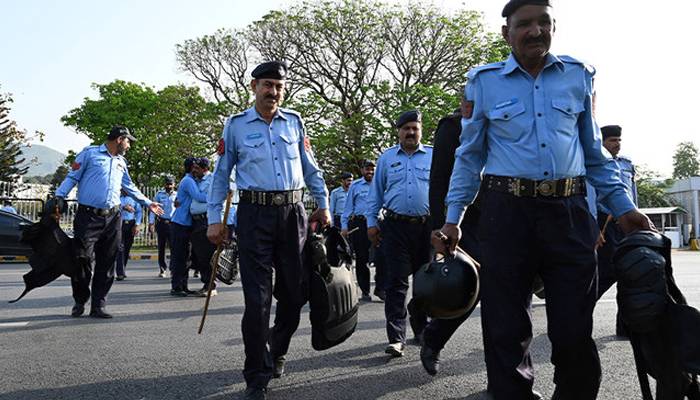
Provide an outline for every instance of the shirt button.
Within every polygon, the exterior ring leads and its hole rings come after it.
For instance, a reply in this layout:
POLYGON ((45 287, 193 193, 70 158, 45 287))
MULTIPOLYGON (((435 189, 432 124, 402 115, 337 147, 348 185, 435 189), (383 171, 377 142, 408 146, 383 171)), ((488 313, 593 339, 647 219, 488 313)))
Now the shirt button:
POLYGON ((276 157, 274 157, 274 160, 278 160, 278 158, 276 157))
POLYGON ((544 174, 546 176, 550 175, 549 174, 549 173, 545 171, 544 174))
POLYGON ((536 90, 540 88, 539 87, 537 84, 535 87, 536 90))
POLYGON ((506 113, 504 116, 504 119, 508 119, 509 117, 508 113, 507 115, 506 113))
POLYGON ((272 141, 272 145, 275 145, 277 143, 273 142, 272 141))
POLYGON ((538 117, 542 117, 542 113, 537 113, 537 115, 538 117))
MULTIPOLYGON (((282 174, 278 173, 277 172, 277 176, 280 176, 282 174)), ((545 172, 545 174, 546 174, 546 173, 545 172)))
POLYGON ((542 148, 545 148, 546 146, 545 142, 544 144, 543 142, 541 145, 542 148))

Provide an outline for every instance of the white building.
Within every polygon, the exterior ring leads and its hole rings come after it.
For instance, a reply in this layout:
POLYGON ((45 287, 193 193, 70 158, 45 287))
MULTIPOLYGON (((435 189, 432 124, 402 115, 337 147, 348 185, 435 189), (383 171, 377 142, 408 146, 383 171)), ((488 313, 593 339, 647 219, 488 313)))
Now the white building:
POLYGON ((666 193, 670 195, 676 202, 688 212, 685 216, 683 223, 683 237, 688 238, 692 233, 695 238, 700 238, 700 177, 693 177, 676 181, 672 187, 666 190, 666 193))

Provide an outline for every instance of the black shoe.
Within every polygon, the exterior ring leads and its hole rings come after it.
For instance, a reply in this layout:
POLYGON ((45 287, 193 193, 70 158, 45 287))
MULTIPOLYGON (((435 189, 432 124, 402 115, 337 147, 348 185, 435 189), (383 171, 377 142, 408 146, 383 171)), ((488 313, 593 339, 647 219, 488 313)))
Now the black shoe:
POLYGON ((410 342, 411 344, 421 346, 423 342, 423 334, 421 333, 417 334, 410 340, 410 342))
POLYGON ((186 292, 181 289, 171 289, 170 294, 170 295, 180 297, 187 297, 188 295, 186 292))
POLYGON ((126 276, 127 275, 118 275, 116 278, 117 281, 121 281, 125 280, 126 276))
POLYGON ((283 374, 284 376, 285 366, 285 356, 281 356, 274 359, 274 367, 273 378, 280 378, 283 374))
POLYGON ((187 289, 184 289, 184 292, 188 295, 197 295, 198 293, 199 292, 187 289))
POLYGON ((75 304, 72 308, 71 313, 72 318, 73 317, 79 317, 83 315, 85 310, 84 304, 76 303, 75 304))
POLYGON ((372 302, 372 298, 371 297, 368 293, 365 293, 361 296, 360 301, 363 302, 372 302))
POLYGON ((420 356, 421 362, 425 370, 428 374, 432 376, 436 375, 439 371, 440 367, 440 360, 439 362, 440 351, 436 351, 431 348, 424 343, 424 341, 421 341, 421 345, 420 356))
POLYGON ((89 316, 95 318, 109 319, 113 318, 113 316, 107 312, 105 307, 98 307, 91 309, 89 316))
POLYGON ((386 295, 385 291, 377 288, 375 288, 373 292, 374 296, 375 296, 381 300, 381 301, 385 301, 386 295))
POLYGON ((264 400, 266 399, 266 395, 267 389, 263 388, 247 387, 244 393, 244 400, 264 400))
POLYGON ((544 400, 544 397, 538 392, 534 390, 532 390, 533 400, 544 400))

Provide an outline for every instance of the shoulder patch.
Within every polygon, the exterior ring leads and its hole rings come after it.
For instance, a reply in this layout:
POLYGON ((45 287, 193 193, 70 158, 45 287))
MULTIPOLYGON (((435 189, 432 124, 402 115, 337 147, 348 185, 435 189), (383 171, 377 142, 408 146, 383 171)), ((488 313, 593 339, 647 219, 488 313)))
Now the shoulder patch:
POLYGON ((470 70, 467 74, 467 79, 470 80, 474 79, 478 74, 484 71, 495 70, 503 68, 505 64, 505 62, 495 62, 497 63, 485 64, 487 65, 478 66, 470 70))
POLYGON ((559 56, 559 59, 565 63, 576 64, 583 66, 590 74, 594 75, 596 71, 594 66, 583 61, 577 59, 573 57, 566 55, 561 55, 563 56, 559 56))

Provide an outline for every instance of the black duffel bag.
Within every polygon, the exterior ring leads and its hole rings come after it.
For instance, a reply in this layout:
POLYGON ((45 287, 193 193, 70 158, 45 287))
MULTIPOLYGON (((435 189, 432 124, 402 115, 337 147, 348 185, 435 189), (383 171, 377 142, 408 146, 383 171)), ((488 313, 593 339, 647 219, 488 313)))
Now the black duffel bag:
POLYGON ((312 347, 316 350, 326 350, 343 342, 352 335, 356 328, 358 319, 359 299, 352 272, 352 259, 347 241, 340 235, 340 231, 334 227, 329 227, 320 233, 310 232, 305 246, 305 258, 306 264, 310 270, 309 279, 309 290, 310 318, 312 329, 312 347), (338 260, 337 265, 330 265, 329 259, 338 260))

